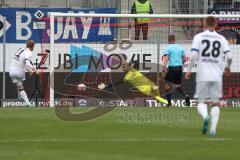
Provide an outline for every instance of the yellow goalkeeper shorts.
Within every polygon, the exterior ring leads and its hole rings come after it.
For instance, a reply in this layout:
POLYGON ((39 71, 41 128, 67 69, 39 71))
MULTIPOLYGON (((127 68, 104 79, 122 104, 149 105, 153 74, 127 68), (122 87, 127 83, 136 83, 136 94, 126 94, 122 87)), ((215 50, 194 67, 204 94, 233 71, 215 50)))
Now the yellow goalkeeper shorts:
POLYGON ((151 89, 152 81, 150 80, 140 72, 137 70, 133 68, 126 74, 125 78, 124 76, 124 81, 131 85, 135 87, 142 93, 146 95, 150 95, 151 93, 152 87, 151 89))

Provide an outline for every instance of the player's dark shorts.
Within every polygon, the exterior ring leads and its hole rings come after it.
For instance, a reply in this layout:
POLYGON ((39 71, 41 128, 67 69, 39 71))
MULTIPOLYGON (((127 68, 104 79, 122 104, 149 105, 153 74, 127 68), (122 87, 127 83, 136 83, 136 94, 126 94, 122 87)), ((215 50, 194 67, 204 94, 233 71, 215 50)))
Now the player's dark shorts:
POLYGON ((167 73, 165 77, 165 80, 172 83, 177 84, 181 84, 182 80, 182 76, 183 72, 182 66, 179 66, 175 67, 169 66, 168 69, 167 73))

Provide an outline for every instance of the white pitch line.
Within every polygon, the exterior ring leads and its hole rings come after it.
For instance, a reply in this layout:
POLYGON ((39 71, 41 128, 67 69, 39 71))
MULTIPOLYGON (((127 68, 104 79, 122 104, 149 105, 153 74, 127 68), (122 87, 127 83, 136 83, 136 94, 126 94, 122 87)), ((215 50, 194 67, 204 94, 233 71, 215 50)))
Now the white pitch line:
POLYGON ((180 142, 201 141, 219 142, 228 141, 240 141, 240 138, 149 138, 145 139, 135 138, 129 138, 103 139, 97 139, 92 138, 94 139, 24 139, 6 140, 0 140, 0 143, 64 143, 89 142, 130 142, 180 142))

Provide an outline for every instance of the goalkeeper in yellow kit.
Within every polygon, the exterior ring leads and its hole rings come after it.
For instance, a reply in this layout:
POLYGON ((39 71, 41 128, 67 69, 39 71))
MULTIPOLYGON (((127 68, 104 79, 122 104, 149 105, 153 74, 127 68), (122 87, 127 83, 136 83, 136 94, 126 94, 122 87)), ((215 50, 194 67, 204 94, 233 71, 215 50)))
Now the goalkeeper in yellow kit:
POLYGON ((119 84, 123 83, 127 83, 137 88, 139 91, 140 92, 148 96, 150 96, 154 98, 158 101, 165 104, 168 104, 168 101, 160 97, 159 89, 157 85, 155 83, 150 80, 140 72, 137 70, 132 66, 125 60, 124 59, 121 65, 124 73, 124 75, 123 79, 121 79, 113 84, 111 84, 107 85, 102 83, 98 85, 98 89, 101 90, 102 90, 106 88, 112 87, 119 84))

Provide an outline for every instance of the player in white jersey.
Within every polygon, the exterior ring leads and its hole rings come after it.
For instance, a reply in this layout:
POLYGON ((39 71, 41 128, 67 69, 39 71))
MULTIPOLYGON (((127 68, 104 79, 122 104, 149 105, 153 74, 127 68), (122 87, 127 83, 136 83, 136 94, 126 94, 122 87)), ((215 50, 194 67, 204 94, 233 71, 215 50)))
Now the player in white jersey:
POLYGON ((208 130, 208 125, 211 120, 210 135, 212 136, 216 136, 216 129, 220 114, 220 110, 219 106, 220 106, 219 100, 222 96, 222 78, 224 70, 226 75, 230 75, 230 68, 232 61, 232 54, 227 41, 224 37, 216 32, 215 29, 217 26, 217 19, 211 16, 205 19, 204 24, 206 29, 204 32, 197 34, 194 38, 191 51, 191 55, 190 64, 187 72, 184 79, 189 79, 191 75, 191 71, 196 60, 197 61, 196 86, 195 97, 198 98, 198 104, 197 108, 200 115, 203 117, 204 121, 202 129, 202 133, 206 134, 208 130), (209 117, 207 105, 212 106, 210 113, 209 117), (208 98, 211 101, 207 102, 208 98), (228 64, 225 66, 225 62, 228 64))
POLYGON ((31 40, 28 40, 26 44, 26 48, 20 48, 14 56, 14 57, 11 64, 9 74, 11 78, 13 83, 16 84, 18 92, 18 96, 19 98, 24 100, 27 106, 32 106, 31 103, 30 103, 26 93, 24 90, 23 82, 25 79, 25 74, 26 70, 31 76, 34 73, 38 74, 38 72, 33 65, 32 60, 32 52, 34 48, 35 44, 35 42, 31 40))

